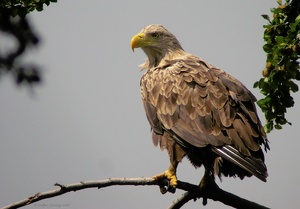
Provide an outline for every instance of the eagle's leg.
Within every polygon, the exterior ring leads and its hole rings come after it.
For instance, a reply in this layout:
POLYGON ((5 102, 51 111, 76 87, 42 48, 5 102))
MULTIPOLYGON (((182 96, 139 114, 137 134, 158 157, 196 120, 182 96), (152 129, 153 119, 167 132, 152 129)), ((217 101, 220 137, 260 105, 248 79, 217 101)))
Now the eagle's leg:
POLYGON ((205 173, 200 182, 199 186, 202 193, 203 203, 203 205, 206 205, 207 203, 207 196, 208 190, 214 188, 218 188, 217 184, 215 182, 214 175, 209 168, 205 168, 205 173))
POLYGON ((204 175, 201 180, 199 185, 201 189, 205 189, 209 187, 211 185, 215 183, 213 174, 211 172, 209 169, 205 168, 205 172, 204 175))
POLYGON ((170 165, 168 169, 164 172, 160 174, 153 176, 153 179, 157 181, 162 181, 160 180, 167 179, 168 181, 168 186, 166 187, 163 185, 160 186, 160 190, 162 194, 164 194, 168 191, 172 193, 175 193, 176 188, 177 184, 177 179, 176 172, 178 164, 182 159, 185 155, 184 151, 174 142, 173 142, 171 147, 168 148, 168 152, 170 159, 170 165))

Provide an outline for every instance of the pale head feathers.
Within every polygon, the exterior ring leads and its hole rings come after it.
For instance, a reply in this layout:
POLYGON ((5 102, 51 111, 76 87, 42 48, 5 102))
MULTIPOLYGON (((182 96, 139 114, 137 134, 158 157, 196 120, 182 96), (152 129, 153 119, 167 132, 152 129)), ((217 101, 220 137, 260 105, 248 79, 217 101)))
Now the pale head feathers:
POLYGON ((152 24, 142 29, 140 33, 144 33, 146 37, 150 37, 154 39, 155 39, 155 43, 152 44, 148 46, 141 47, 143 51, 144 51, 148 58, 148 60, 143 64, 139 66, 143 69, 147 69, 161 65, 163 65, 166 61, 167 60, 171 60, 183 55, 187 54, 182 48, 180 43, 174 35, 170 32, 163 26, 159 24, 152 24))

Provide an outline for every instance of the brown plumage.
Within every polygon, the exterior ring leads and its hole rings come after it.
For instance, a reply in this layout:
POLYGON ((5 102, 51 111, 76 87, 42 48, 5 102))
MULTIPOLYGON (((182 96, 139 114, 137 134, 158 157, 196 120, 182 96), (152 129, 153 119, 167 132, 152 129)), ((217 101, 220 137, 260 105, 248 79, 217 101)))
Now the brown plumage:
POLYGON ((215 67, 195 56, 184 51, 175 36, 168 31, 161 25, 151 25, 146 27, 131 40, 132 49, 141 47, 148 57, 147 62, 141 68, 147 70, 141 79, 141 95, 148 120, 151 126, 153 142, 163 148, 167 149, 170 157, 171 165, 167 171, 155 178, 168 177, 176 188, 176 171, 177 165, 184 156, 188 157, 193 165, 197 167, 204 165, 207 175, 214 175, 237 176, 241 178, 254 175, 264 182, 268 176, 261 145, 264 145, 265 150, 269 149, 267 138, 256 111, 255 104, 256 99, 250 91, 239 81, 222 70, 215 67))

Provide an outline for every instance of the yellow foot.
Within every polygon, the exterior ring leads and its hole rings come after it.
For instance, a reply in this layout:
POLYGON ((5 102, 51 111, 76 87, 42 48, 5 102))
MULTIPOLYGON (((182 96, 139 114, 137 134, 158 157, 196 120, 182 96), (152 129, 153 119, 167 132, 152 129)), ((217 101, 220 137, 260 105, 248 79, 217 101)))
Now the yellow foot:
POLYGON ((156 181, 160 181, 166 179, 168 180, 168 185, 166 186, 163 181, 162 184, 160 186, 160 190, 162 194, 164 194, 168 191, 172 193, 175 193, 176 188, 177 184, 177 180, 176 173, 174 171, 170 170, 166 170, 164 173, 153 176, 153 179, 156 181))

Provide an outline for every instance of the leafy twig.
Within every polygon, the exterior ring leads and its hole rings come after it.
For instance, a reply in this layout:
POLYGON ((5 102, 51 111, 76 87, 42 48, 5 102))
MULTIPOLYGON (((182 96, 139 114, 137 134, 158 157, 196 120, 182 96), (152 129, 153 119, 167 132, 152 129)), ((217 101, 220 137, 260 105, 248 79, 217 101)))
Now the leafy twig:
POLYGON ((279 6, 271 10, 273 14, 273 20, 267 15, 262 15, 269 23, 263 27, 265 28, 264 35, 264 39, 265 43, 263 48, 266 53, 266 66, 263 72, 263 77, 253 85, 259 88, 265 97, 259 100, 258 104, 264 113, 267 121, 264 129, 268 132, 272 131, 273 127, 280 130, 285 123, 291 124, 285 117, 287 109, 294 106, 294 100, 290 92, 297 92, 299 88, 297 84, 293 81, 300 80, 299 62, 300 54, 300 40, 299 36, 300 32, 300 4, 299 0, 286 0, 286 4, 283 4, 278 0, 279 6))

